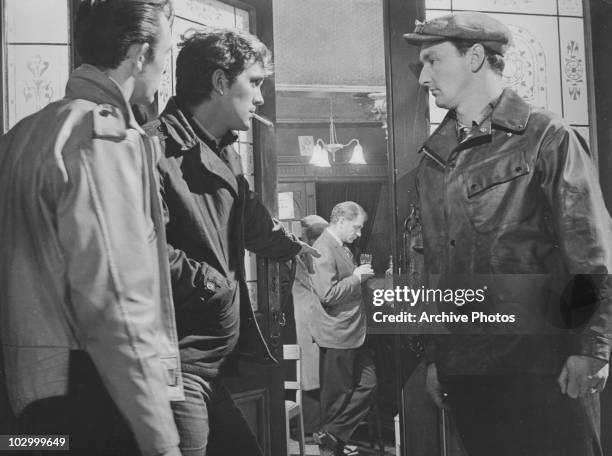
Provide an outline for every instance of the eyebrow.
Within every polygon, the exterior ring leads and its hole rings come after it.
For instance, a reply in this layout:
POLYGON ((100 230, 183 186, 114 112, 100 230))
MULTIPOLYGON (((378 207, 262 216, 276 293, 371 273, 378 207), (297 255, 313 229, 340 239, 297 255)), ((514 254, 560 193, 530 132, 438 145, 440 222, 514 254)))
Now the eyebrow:
POLYGON ((419 57, 419 60, 422 61, 437 55, 435 51, 429 49, 427 50, 422 51, 419 57))

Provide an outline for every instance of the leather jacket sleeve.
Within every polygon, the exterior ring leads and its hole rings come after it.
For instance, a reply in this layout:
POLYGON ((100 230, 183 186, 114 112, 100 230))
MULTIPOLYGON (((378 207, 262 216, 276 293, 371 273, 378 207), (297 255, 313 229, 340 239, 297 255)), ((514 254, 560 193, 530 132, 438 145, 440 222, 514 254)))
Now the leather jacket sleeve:
POLYGON ((611 278, 612 260, 612 223, 603 199, 596 168, 591 158, 574 132, 566 128, 550 132, 544 139, 536 164, 536 169, 540 172, 542 189, 551 209, 552 227, 557 236, 558 246, 562 253, 570 277, 582 276, 588 278, 588 282, 593 285, 599 297, 591 318, 577 337, 573 354, 590 356, 604 360, 609 360, 612 338, 612 282, 611 278))
POLYGON ((137 146, 118 147, 98 137, 65 154, 67 184, 58 202, 57 221, 62 253, 66 258, 70 300, 70 319, 78 340, 91 357, 111 397, 129 424, 143 455, 157 455, 176 447, 179 441, 167 393, 165 372, 156 347, 158 332, 159 304, 155 294, 159 286, 159 277, 155 227, 151 217, 148 196, 152 187, 148 181, 142 184, 146 160, 144 149, 137 146))

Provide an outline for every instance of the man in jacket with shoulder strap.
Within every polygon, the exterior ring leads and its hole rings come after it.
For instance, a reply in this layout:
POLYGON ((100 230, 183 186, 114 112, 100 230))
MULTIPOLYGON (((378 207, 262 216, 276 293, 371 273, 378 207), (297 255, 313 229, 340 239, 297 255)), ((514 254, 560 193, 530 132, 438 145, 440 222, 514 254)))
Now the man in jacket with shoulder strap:
POLYGON ((2 344, 4 380, 15 417, 17 434, 69 434, 72 455, 180 455, 170 401, 183 399, 161 203, 155 166, 159 151, 134 120, 130 103, 152 103, 171 45, 172 6, 168 0, 97 0, 81 2, 75 24, 75 45, 84 63, 71 74, 64 97, 21 121, 2 138, 0 145, 0 294, 0 340, 2 344))
POLYGON ((274 220, 257 195, 251 190, 242 170, 240 157, 231 145, 237 140, 235 130, 249 130, 256 108, 264 103, 260 88, 271 68, 270 50, 253 35, 226 29, 211 29, 189 33, 181 44, 176 66, 176 96, 170 100, 159 119, 145 127, 148 133, 160 138, 165 154, 159 165, 162 182, 162 192, 168 215, 167 234, 170 256, 186 402, 174 404, 175 417, 181 438, 181 449, 184 455, 203 456, 238 454, 248 456, 261 454, 257 441, 223 384, 223 367, 228 356, 237 349, 265 362, 275 362, 257 324, 249 298, 244 269, 245 249, 271 259, 286 260, 301 252, 315 252, 311 247, 285 232, 280 223, 274 220))
POLYGON ((427 389, 439 407, 448 403, 467 452, 472 456, 509 455, 601 456, 599 394, 606 383, 612 336, 612 224, 599 187, 598 174, 583 140, 556 114, 531 106, 503 84, 504 55, 512 39, 509 29, 493 17, 477 12, 458 12, 417 24, 415 31, 404 36, 409 42, 421 46, 420 57, 423 67, 418 81, 430 90, 437 106, 450 111, 422 148, 417 180, 422 220, 426 273, 440 278, 438 289, 457 282, 462 292, 482 280, 487 284, 482 303, 437 303, 444 309, 470 316, 469 323, 449 327, 451 334, 434 336, 427 347, 427 389), (494 323, 499 315, 506 323, 494 323))

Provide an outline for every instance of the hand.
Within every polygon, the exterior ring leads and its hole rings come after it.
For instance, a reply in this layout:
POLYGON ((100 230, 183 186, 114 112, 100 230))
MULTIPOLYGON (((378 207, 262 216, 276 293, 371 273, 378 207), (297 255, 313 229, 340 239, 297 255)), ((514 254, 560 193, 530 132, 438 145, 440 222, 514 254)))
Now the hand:
POLYGON ((353 274, 359 278, 362 283, 365 280, 374 273, 371 264, 364 264, 359 266, 358 266, 354 269, 353 274))
POLYGON ((608 362, 587 356, 577 355, 573 355, 568 358, 559 376, 558 381, 562 393, 567 395, 574 399, 585 396, 590 393, 598 393, 602 391, 606 383, 609 371, 608 362))
POLYGON ((427 365, 426 380, 426 390, 438 408, 442 409, 446 408, 444 401, 445 394, 440 384, 438 379, 437 368, 435 363, 427 365))
POLYGON ((307 254, 317 258, 321 257, 321 255, 319 251, 308 244, 302 241, 299 241, 301 245, 301 249, 298 254, 307 254))

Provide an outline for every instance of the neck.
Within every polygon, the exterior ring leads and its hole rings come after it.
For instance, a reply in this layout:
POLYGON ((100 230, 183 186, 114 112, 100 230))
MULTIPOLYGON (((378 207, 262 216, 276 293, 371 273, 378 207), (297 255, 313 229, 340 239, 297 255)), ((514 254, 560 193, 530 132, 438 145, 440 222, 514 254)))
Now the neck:
POLYGON ((124 61, 120 66, 114 69, 110 69, 98 68, 110 78, 114 80, 120 88, 126 99, 130 101, 130 103, 136 103, 136 101, 132 99, 134 94, 135 80, 127 66, 129 62, 124 61))
POLYGON ((197 119, 206 130, 210 134, 219 142, 227 133, 229 129, 219 114, 221 112, 216 102, 207 100, 196 107, 189 109, 190 113, 197 119))
POLYGON ((344 242, 341 237, 339 232, 337 226, 333 224, 330 224, 327 229, 331 232, 342 242, 344 242))
POLYGON ((487 105, 492 101, 498 98, 501 94, 504 88, 503 82, 500 76, 488 70, 481 78, 476 78, 473 82, 472 87, 465 91, 470 95, 455 109, 458 121, 462 124, 467 125, 471 125, 472 121, 478 118, 487 105))

